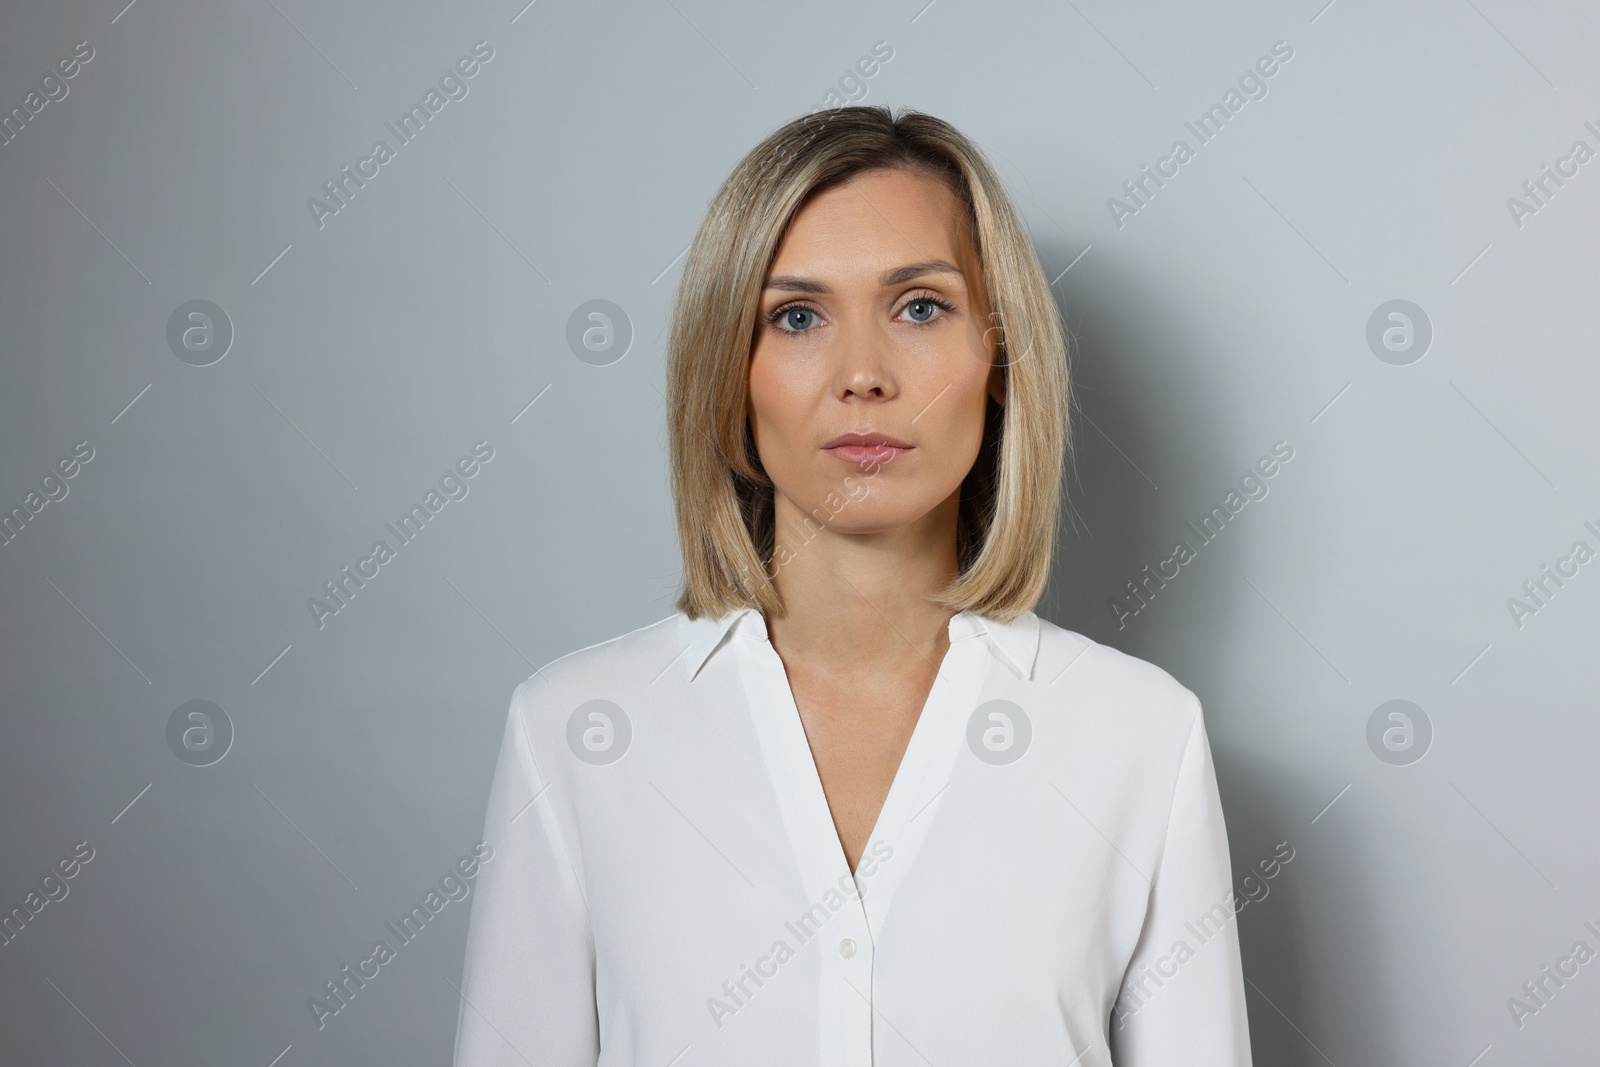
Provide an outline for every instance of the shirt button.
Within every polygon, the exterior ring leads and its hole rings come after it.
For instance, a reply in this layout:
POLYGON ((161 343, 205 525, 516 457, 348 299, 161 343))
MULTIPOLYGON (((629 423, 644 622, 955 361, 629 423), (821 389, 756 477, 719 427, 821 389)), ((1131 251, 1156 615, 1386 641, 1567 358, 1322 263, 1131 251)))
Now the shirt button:
POLYGON ((839 953, 844 959, 853 959, 857 953, 857 943, 852 939, 847 937, 840 941, 838 948, 839 953))

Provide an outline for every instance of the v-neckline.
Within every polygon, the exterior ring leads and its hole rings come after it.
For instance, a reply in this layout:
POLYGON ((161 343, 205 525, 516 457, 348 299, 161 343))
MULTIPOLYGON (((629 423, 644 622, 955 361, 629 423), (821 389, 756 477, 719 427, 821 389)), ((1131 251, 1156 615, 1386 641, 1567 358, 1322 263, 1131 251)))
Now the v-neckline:
POLYGON ((741 671, 750 708, 774 790, 810 901, 854 883, 869 928, 877 929, 885 915, 894 892, 905 877, 928 831, 965 737, 964 719, 976 702, 987 657, 979 629, 965 612, 956 614, 949 623, 949 643, 872 827, 855 873, 851 871, 784 664, 763 628, 745 648, 741 671), (866 876, 858 873, 871 858, 872 868, 866 876))

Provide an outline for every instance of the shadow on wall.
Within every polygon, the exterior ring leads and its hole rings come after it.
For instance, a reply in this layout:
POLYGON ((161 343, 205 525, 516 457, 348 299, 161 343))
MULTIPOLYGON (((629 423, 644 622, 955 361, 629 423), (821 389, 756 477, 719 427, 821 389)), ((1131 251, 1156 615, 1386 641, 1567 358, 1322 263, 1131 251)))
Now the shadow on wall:
MULTIPOLYGON (((1280 769, 1266 764, 1219 761, 1217 770, 1229 833, 1231 858, 1237 889, 1250 867, 1261 859, 1259 843, 1287 841, 1295 850, 1294 857, 1267 886, 1264 898, 1246 905, 1237 920, 1244 969, 1253 1059, 1258 1064, 1286 1067, 1326 1067, 1325 1053, 1338 1054, 1323 1039, 1320 1052, 1310 1042, 1307 1018, 1312 1014, 1305 987, 1314 961, 1306 958, 1297 932, 1311 923, 1301 903, 1307 895, 1299 890, 1312 876, 1312 866, 1327 849, 1318 839, 1320 829, 1290 815, 1282 801, 1298 792, 1280 769)), ((1357 854, 1345 843, 1338 862, 1346 867, 1346 881, 1360 882, 1348 867, 1357 854)), ((1359 893, 1351 903, 1366 903, 1359 893)))
MULTIPOLYGON (((1219 384, 1205 362, 1206 339, 1192 336, 1179 311, 1150 304, 1157 295, 1140 278, 1119 272, 1114 262, 1103 258, 1086 271, 1077 266, 1055 289, 1071 341, 1073 456, 1065 476, 1067 504, 1059 527, 1055 567, 1037 613, 1058 625, 1167 668, 1192 688, 1229 688, 1227 659, 1243 624, 1223 601, 1206 604, 1205 626, 1198 630, 1193 611, 1155 610, 1122 628, 1108 603, 1151 560, 1150 547, 1168 542, 1180 524, 1178 508, 1160 506, 1156 484, 1176 470, 1229 470, 1236 458, 1223 454, 1221 420, 1229 417, 1225 404, 1212 401, 1219 384)), ((1325 1063, 1296 1027, 1304 1028, 1307 962, 1301 958, 1294 880, 1307 872, 1289 864, 1259 903, 1246 904, 1238 918, 1255 1062, 1290 1067, 1325 1063)), ((1275 766, 1236 758, 1217 739, 1224 730, 1210 725, 1220 790, 1229 832, 1235 891, 1274 842, 1287 841, 1302 859, 1314 829, 1292 819, 1283 799, 1298 793, 1275 766)), ((1039 252, 1045 264, 1070 264, 1078 251, 1042 243, 1039 252)), ((1168 493, 1182 500, 1181 486, 1168 486, 1168 493)))
MULTIPOLYGON (((1069 335, 1072 382, 1072 448, 1065 479, 1066 503, 1058 533, 1056 561, 1039 611, 1059 625, 1179 673, 1173 665, 1160 661, 1160 651, 1174 651, 1162 621, 1169 612, 1154 610, 1121 628, 1107 601, 1127 594, 1126 583, 1153 561, 1148 548, 1171 541, 1176 510, 1159 511, 1157 483, 1176 470, 1227 468, 1227 457, 1208 457, 1204 450, 1217 448, 1219 412, 1205 399, 1216 387, 1202 364, 1203 339, 1193 339, 1179 312, 1150 304, 1156 293, 1138 276, 1121 273, 1113 261, 1103 258, 1086 271, 1081 262, 1054 288, 1069 335)), ((1039 253, 1046 264, 1071 262, 1076 253, 1041 242, 1039 253)))

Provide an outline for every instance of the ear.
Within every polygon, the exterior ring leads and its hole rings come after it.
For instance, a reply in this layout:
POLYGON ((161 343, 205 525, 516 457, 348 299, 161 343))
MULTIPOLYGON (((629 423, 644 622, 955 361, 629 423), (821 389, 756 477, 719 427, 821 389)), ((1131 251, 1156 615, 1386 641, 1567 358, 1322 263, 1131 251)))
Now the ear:
POLYGON ((1006 375, 1004 365, 997 363, 991 367, 987 385, 988 395, 999 405, 1004 406, 1006 399, 1006 375))
POLYGON ((1007 357, 1005 331, 999 310, 992 310, 988 313, 991 324, 984 331, 984 339, 985 345, 994 361, 987 382, 987 390, 990 397, 998 404, 1004 405, 1005 399, 1005 371, 1002 363, 1007 357))

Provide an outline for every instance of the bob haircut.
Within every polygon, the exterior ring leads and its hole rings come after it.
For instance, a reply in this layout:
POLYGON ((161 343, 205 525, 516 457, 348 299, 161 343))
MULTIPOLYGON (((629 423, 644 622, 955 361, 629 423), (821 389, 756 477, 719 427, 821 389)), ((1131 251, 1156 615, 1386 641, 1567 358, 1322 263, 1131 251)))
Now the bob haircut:
POLYGON ((689 248, 671 323, 667 370, 671 480, 685 576, 677 607, 691 619, 751 607, 780 618, 785 609, 769 569, 774 552, 774 487, 761 465, 747 417, 749 364, 762 288, 785 229, 807 198, 873 169, 904 168, 947 181, 965 207, 994 321, 985 335, 1005 378, 1005 403, 988 402, 981 450, 960 491, 956 579, 931 598, 950 609, 1011 621, 1037 603, 1047 583, 1061 502, 1068 427, 1067 341, 1049 287, 1029 238, 995 173, 973 143, 943 120, 907 109, 896 117, 885 106, 847 106, 791 120, 766 138, 735 167, 714 198, 689 248))

